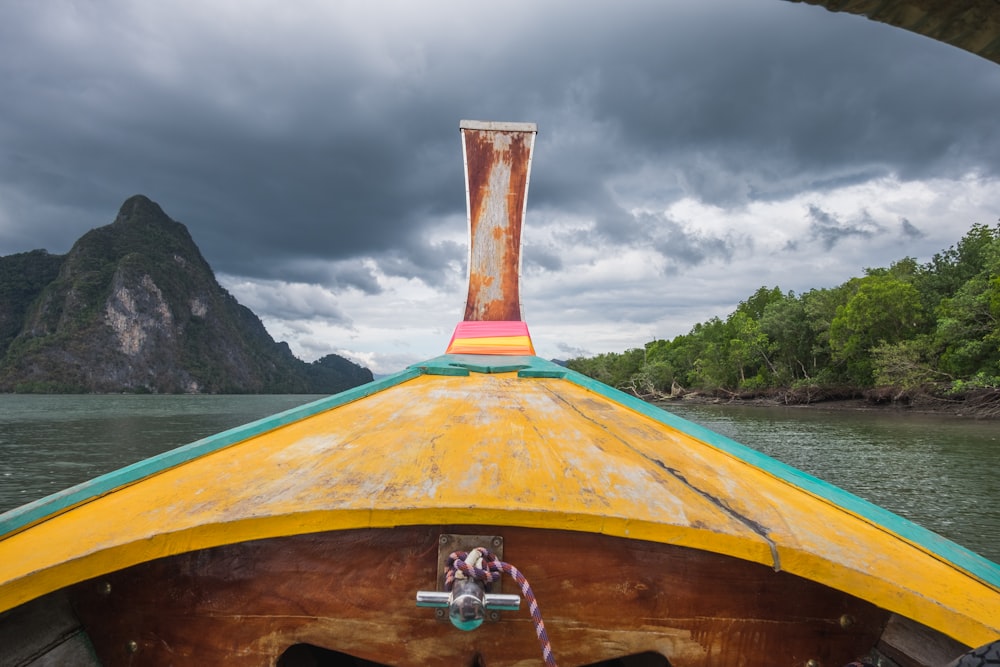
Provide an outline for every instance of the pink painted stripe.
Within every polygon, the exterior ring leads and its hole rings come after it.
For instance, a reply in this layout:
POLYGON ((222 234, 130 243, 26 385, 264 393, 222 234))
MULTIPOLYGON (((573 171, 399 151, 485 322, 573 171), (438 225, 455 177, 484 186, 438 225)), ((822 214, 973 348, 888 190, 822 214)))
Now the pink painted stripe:
POLYGON ((527 324, 523 321, 462 321, 456 326, 454 338, 473 338, 529 335, 527 324))

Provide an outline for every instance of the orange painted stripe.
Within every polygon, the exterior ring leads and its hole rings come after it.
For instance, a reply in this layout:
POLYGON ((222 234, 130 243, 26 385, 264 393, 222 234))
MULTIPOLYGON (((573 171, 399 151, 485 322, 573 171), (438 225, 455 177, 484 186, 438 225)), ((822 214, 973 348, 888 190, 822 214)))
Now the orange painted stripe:
POLYGON ((530 340, 526 337, 469 339, 453 341, 445 353, 450 354, 488 354, 534 356, 535 352, 530 340))

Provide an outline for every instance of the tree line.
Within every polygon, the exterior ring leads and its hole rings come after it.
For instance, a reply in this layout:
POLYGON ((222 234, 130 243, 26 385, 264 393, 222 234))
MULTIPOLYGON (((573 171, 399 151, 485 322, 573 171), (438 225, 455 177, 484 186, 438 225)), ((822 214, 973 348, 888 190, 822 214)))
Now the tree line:
POLYGON ((715 317, 670 340, 652 340, 642 348, 569 360, 568 367, 616 387, 647 398, 692 391, 743 397, 775 396, 789 402, 812 402, 821 399, 864 395, 881 400, 906 400, 916 395, 962 397, 981 389, 1000 396, 1000 226, 974 225, 956 244, 922 264, 907 256, 886 268, 872 268, 834 288, 814 289, 801 294, 762 286, 725 318, 715 317))

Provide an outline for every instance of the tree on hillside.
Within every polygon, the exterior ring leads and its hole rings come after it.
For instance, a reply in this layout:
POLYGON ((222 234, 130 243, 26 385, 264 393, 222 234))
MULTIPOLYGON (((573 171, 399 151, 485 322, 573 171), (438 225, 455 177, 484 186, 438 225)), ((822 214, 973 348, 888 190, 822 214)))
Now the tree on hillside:
POLYGON ((981 270, 962 284, 950 298, 943 299, 937 309, 937 323, 935 338, 943 349, 940 362, 942 369, 956 377, 972 378, 979 375, 987 383, 997 384, 1000 374, 1000 234, 991 242, 976 249, 981 270))
POLYGON ((925 323, 925 315, 919 292, 911 283, 895 277, 888 272, 871 274, 857 280, 857 290, 847 302, 838 308, 830 327, 830 343, 834 359, 845 362, 850 379, 859 386, 870 386, 874 382, 871 352, 876 346, 896 343, 913 338, 922 331, 925 323))
POLYGON ((700 352, 694 363, 693 376, 696 385, 723 388, 734 388, 738 386, 739 372, 731 363, 730 344, 732 337, 727 323, 715 316, 703 324, 695 325, 691 332, 700 341, 700 352))
POLYGON ((772 359, 777 346, 762 327, 763 316, 771 305, 782 301, 784 296, 778 287, 770 288, 761 286, 751 297, 740 303, 727 321, 731 331, 731 348, 732 362, 740 367, 740 387, 745 388, 759 388, 773 385, 779 373, 778 369, 772 359))
POLYGON ((986 225, 977 223, 973 225, 958 243, 939 253, 935 254, 929 262, 921 268, 918 279, 918 287, 926 299, 925 306, 931 311, 941 300, 953 297, 965 283, 981 273, 986 267, 991 248, 1000 237, 1000 224, 992 228, 986 225))
POLYGON ((792 291, 778 299, 772 301, 764 308, 760 321, 761 331, 773 345, 773 366, 775 370, 774 384, 779 385, 789 385, 800 380, 808 380, 817 370, 816 359, 813 348, 818 333, 812 326, 807 313, 805 299, 796 297, 792 291))
POLYGON ((622 353, 603 353, 591 358, 577 358, 567 361, 567 367, 613 387, 623 389, 629 389, 633 384, 632 378, 642 369, 645 358, 645 350, 641 348, 634 348, 622 353))
POLYGON ((646 345, 646 361, 644 366, 647 381, 651 383, 651 388, 657 393, 671 393, 675 384, 681 388, 689 388, 694 384, 693 371, 695 362, 700 352, 700 343, 692 333, 678 336, 671 340, 654 340, 646 345))
POLYGON ((814 334, 811 346, 812 368, 816 369, 811 378, 818 384, 834 384, 846 381, 845 365, 835 360, 830 340, 830 330, 838 309, 847 303, 856 290, 856 284, 851 280, 835 288, 811 290, 802 295, 801 300, 809 328, 814 334))

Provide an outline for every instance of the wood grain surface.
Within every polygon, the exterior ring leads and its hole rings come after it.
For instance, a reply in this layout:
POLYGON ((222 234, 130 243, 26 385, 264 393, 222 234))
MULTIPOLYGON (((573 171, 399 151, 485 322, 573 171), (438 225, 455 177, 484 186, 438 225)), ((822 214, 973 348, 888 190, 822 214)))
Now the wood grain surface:
POLYGON ((76 586, 71 597, 104 665, 198 665, 273 666, 289 647, 304 643, 385 665, 541 665, 540 649, 526 608, 467 633, 435 619, 434 610, 414 606, 415 591, 436 588, 438 536, 447 532, 503 535, 506 560, 524 572, 536 593, 560 666, 580 665, 651 651, 665 656, 673 667, 800 667, 815 659, 819 665, 839 667, 869 650, 877 641, 889 615, 861 600, 762 565, 687 548, 574 532, 481 526, 420 526, 342 531, 265 540, 204 550, 152 561, 76 586))

